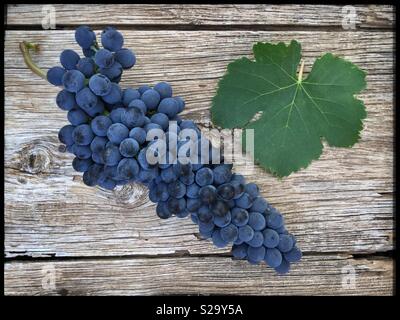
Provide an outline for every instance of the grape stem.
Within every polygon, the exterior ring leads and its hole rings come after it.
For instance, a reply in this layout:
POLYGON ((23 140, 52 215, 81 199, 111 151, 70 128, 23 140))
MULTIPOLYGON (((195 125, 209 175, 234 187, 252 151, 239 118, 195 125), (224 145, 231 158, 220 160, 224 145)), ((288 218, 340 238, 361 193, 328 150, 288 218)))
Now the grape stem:
POLYGON ((46 80, 47 80, 46 72, 33 62, 30 52, 30 50, 33 50, 34 52, 38 52, 40 48, 38 44, 31 43, 24 41, 19 43, 19 48, 23 55, 25 63, 28 67, 30 69, 36 74, 42 78, 46 80))

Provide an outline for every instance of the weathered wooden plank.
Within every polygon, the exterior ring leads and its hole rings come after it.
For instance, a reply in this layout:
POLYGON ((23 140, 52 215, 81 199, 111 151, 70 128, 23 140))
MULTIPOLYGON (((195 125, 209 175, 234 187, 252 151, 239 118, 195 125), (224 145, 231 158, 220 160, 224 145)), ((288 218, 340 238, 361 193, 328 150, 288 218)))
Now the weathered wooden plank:
POLYGON ((44 262, 13 262, 5 264, 4 279, 4 291, 6 295, 153 295, 182 294, 204 295, 217 294, 242 295, 393 295, 393 261, 389 258, 363 258, 355 259, 348 255, 317 256, 305 256, 301 263, 295 264, 289 274, 280 276, 264 264, 250 265, 244 261, 233 261, 229 258, 221 257, 193 257, 138 259, 121 259, 44 262), (354 280, 348 281, 350 272, 354 272, 354 280))
MULTIPOLYGON (((368 72, 368 89, 362 94, 368 113, 361 141, 352 149, 326 148, 320 160, 316 161, 308 168, 280 181, 258 169, 252 173, 241 165, 235 168, 260 185, 263 194, 285 214, 289 230, 296 235, 303 250, 307 252, 370 252, 391 250, 393 246, 393 48, 394 36, 392 32, 255 32, 233 31, 229 32, 201 31, 125 31, 126 46, 134 49, 138 57, 138 65, 124 75, 123 85, 153 84, 161 79, 171 82, 177 93, 187 100, 187 109, 183 117, 194 119, 207 126, 209 122, 209 106, 219 78, 223 75, 227 63, 243 55, 250 55, 251 45, 257 41, 288 41, 294 38, 302 42, 307 71, 317 55, 327 51, 335 52, 358 64, 368 72)), ((188 220, 173 219, 161 222, 155 215, 154 206, 148 202, 146 190, 137 186, 126 186, 113 192, 84 186, 79 175, 71 169, 72 156, 59 151, 57 132, 66 122, 65 113, 55 107, 54 100, 57 91, 27 70, 18 51, 17 43, 21 40, 32 40, 42 43, 43 52, 34 59, 45 68, 56 64, 59 50, 66 47, 76 48, 71 31, 7 31, 5 47, 5 88, 6 92, 5 119, 5 250, 7 256, 29 255, 88 256, 146 254, 167 254, 182 250, 194 253, 227 252, 198 239, 195 226, 188 220)))
MULTIPOLYGON (((65 26, 83 24, 99 25, 103 24, 122 25, 158 25, 223 26, 235 25, 242 26, 250 25, 257 26, 311 26, 320 27, 329 26, 342 27, 342 21, 349 12, 341 6, 323 5, 266 5, 262 4, 252 5, 155 5, 133 4, 94 5, 62 4, 54 6, 56 14, 56 24, 65 26)), ((355 8, 357 28, 389 28, 394 26, 395 22, 393 6, 385 5, 356 5, 355 8)), ((44 14, 42 10, 43 6, 33 5, 8 5, 7 23, 9 26, 18 25, 41 25, 44 14)))

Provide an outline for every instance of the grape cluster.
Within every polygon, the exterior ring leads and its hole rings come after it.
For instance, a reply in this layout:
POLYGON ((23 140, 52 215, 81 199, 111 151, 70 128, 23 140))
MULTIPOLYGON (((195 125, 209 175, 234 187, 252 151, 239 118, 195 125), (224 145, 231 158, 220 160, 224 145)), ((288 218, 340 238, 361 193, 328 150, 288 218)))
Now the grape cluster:
MULTIPOLYGON (((253 183, 246 183, 245 178, 241 175, 232 172, 232 164, 222 163, 212 164, 212 148, 210 148, 210 163, 202 163, 180 162, 179 151, 176 163, 160 165, 160 174, 149 185, 150 190, 149 197, 152 202, 157 203, 156 211, 158 216, 164 220, 172 216, 183 218, 190 215, 193 222, 198 225, 200 235, 205 239, 211 239, 215 247, 222 248, 232 244, 232 255, 238 259, 246 259, 253 264, 257 264, 263 261, 279 273, 288 273, 291 263, 299 261, 303 255, 296 245, 296 238, 285 229, 283 216, 260 195, 258 186, 253 183)), ((195 131, 199 130, 193 122, 181 121, 180 129, 192 126, 195 131)), ((199 149, 208 140, 199 133, 198 138, 199 149)))
POLYGON ((75 33, 75 39, 82 48, 84 59, 72 50, 64 50, 60 56, 61 67, 52 67, 47 74, 48 81, 57 86, 63 86, 56 99, 57 106, 68 112, 67 117, 70 123, 59 130, 59 140, 66 145, 67 151, 75 155, 72 165, 75 170, 83 173, 83 182, 89 186, 97 185, 108 190, 132 182, 139 182, 148 186, 150 200, 157 204, 156 211, 159 218, 166 219, 175 216, 181 218, 191 216, 192 221, 198 225, 200 236, 210 240, 219 248, 231 245, 234 258, 246 259, 254 265, 263 261, 279 273, 289 272, 290 263, 299 261, 302 255, 296 244, 296 238, 285 229, 282 215, 262 197, 256 184, 246 182, 244 176, 232 172, 232 165, 224 162, 219 149, 213 147, 192 120, 182 120, 179 115, 185 107, 185 102, 180 96, 173 96, 172 87, 166 82, 157 83, 153 88, 149 86, 121 89, 119 83, 123 70, 134 66, 136 59, 133 51, 123 48, 124 38, 118 30, 108 26, 101 34, 102 49, 97 43, 95 34, 88 26, 80 26, 75 33))

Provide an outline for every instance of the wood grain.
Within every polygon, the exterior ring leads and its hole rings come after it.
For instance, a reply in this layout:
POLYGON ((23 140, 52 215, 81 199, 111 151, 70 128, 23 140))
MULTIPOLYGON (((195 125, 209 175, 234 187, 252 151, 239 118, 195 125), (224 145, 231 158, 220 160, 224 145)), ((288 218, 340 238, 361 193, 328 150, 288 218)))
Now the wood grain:
POLYGON ((71 166, 72 156, 65 153, 57 138, 58 129, 67 123, 65 113, 57 108, 54 101, 58 89, 39 79, 26 68, 18 49, 18 42, 24 40, 40 43, 42 51, 33 58, 43 69, 56 65, 61 48, 78 49, 71 30, 25 30, 31 27, 37 29, 41 22, 41 6, 23 5, 9 5, 5 38, 5 244, 5 293, 13 295, 35 294, 101 295, 118 294, 285 294, 315 295, 338 294, 393 295, 393 258, 385 253, 394 249, 393 115, 394 47, 394 11, 392 6, 357 6, 357 31, 341 31, 342 6, 264 5, 187 5, 118 5, 56 5, 57 25, 68 28, 82 23, 96 25, 114 24, 124 29, 125 46, 133 49, 137 56, 137 65, 123 76, 122 86, 152 85, 161 80, 170 82, 176 94, 185 98, 187 106, 182 117, 195 120, 205 129, 210 127, 209 109, 218 83, 228 63, 242 56, 251 57, 251 46, 258 41, 286 42, 295 39, 302 43, 306 74, 319 54, 330 51, 352 61, 367 71, 368 88, 358 96, 364 100, 368 113, 360 141, 351 149, 325 147, 322 157, 307 168, 279 181, 259 168, 252 169, 236 163, 235 169, 260 186, 262 194, 284 214, 289 231, 295 234, 305 256, 287 277, 276 276, 269 268, 231 260, 227 249, 216 249, 210 242, 200 239, 195 226, 189 219, 172 219, 164 221, 157 218, 154 205, 148 201, 147 190, 139 185, 127 185, 112 192, 97 188, 86 187, 71 166), (356 271, 356 289, 347 290, 342 287, 342 267, 352 265, 356 271), (56 290, 42 289, 43 270, 54 265, 57 271, 56 290), (26 257, 34 261, 17 261, 26 257))
POLYGON ((326 294, 335 295, 393 295, 393 263, 391 259, 385 258, 367 259, 363 258, 355 259, 348 255, 329 255, 307 256, 285 276, 276 275, 272 270, 264 265, 250 265, 244 261, 234 261, 227 257, 193 257, 117 259, 102 259, 78 261, 32 262, 12 262, 5 265, 5 295, 11 295, 163 295, 174 294, 207 295, 215 294, 242 295, 318 295, 326 294), (354 272, 354 281, 347 281, 349 275, 345 272, 354 272), (50 275, 55 275, 53 283, 50 275))
MULTIPOLYGON (((80 24, 101 25, 133 25, 142 26, 157 25, 164 26, 179 25, 195 27, 208 26, 248 26, 252 27, 273 26, 285 27, 289 26, 300 27, 309 26, 321 28, 326 27, 342 27, 342 20, 348 12, 344 6, 308 5, 266 5, 262 4, 252 5, 152 5, 138 4, 88 5, 70 4, 68 5, 53 5, 56 13, 56 24, 63 26, 72 26, 80 24)), ((393 6, 386 5, 384 6, 371 5, 367 6, 354 6, 356 14, 356 28, 394 28, 395 20, 393 6)), ((17 25, 41 25, 44 16, 42 6, 32 5, 8 5, 7 25, 11 27, 17 25)))
MULTIPOLYGON (((244 174, 260 185, 263 195, 285 214, 288 227, 298 238, 303 250, 315 252, 354 252, 387 251, 393 248, 393 232, 392 124, 393 34, 389 32, 372 33, 368 32, 347 33, 327 32, 314 32, 311 40, 308 32, 212 32, 132 31, 125 34, 127 46, 137 48, 138 64, 131 72, 125 72, 123 85, 136 85, 163 79, 171 82, 177 93, 183 95, 187 102, 186 118, 193 118, 205 126, 209 125, 209 106, 217 84, 228 62, 244 54, 248 55, 252 44, 258 39, 285 40, 295 38, 302 42, 307 71, 314 57, 326 51, 332 51, 357 63, 368 72, 368 89, 361 95, 369 113, 360 142, 352 149, 326 148, 320 160, 316 161, 308 168, 280 181, 258 168, 253 173, 242 166, 236 166, 236 170, 244 174), (164 47, 163 54, 154 54, 164 47), (318 39, 319 46, 310 44, 318 39)), ((197 239, 196 227, 188 220, 161 221, 154 215, 154 205, 148 202, 147 191, 139 186, 124 186, 113 192, 84 186, 79 175, 71 167, 72 156, 58 151, 57 131, 66 123, 65 114, 53 104, 57 89, 49 86, 26 69, 16 50, 18 40, 32 39, 41 43, 43 52, 35 58, 39 64, 48 67, 57 63, 57 52, 60 45, 75 48, 69 31, 32 31, 21 35, 16 31, 7 31, 5 64, 6 82, 5 156, 6 162, 6 255, 11 257, 20 255, 47 256, 99 256, 141 254, 165 254, 185 250, 191 253, 226 252, 215 248, 208 242, 197 239)))

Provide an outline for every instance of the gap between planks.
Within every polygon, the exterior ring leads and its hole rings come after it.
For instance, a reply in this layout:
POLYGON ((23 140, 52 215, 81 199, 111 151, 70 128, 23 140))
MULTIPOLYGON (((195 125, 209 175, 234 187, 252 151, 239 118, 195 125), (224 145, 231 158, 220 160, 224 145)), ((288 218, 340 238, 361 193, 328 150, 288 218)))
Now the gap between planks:
POLYGON ((293 265, 291 272, 284 276, 280 276, 264 264, 250 265, 245 261, 232 260, 231 258, 199 257, 187 258, 122 259, 83 261, 50 261, 34 263, 26 262, 14 262, 5 264, 5 281, 4 286, 6 295, 113 295, 191 294, 210 295, 214 294, 285 295, 329 295, 333 294, 346 295, 392 295, 394 291, 393 260, 382 256, 372 260, 363 258, 355 259, 345 254, 337 255, 333 254, 324 256, 305 256, 302 261, 293 265), (354 286, 348 287, 345 281, 349 269, 354 275, 354 286), (54 286, 48 287, 43 285, 51 272, 54 278, 54 286))

